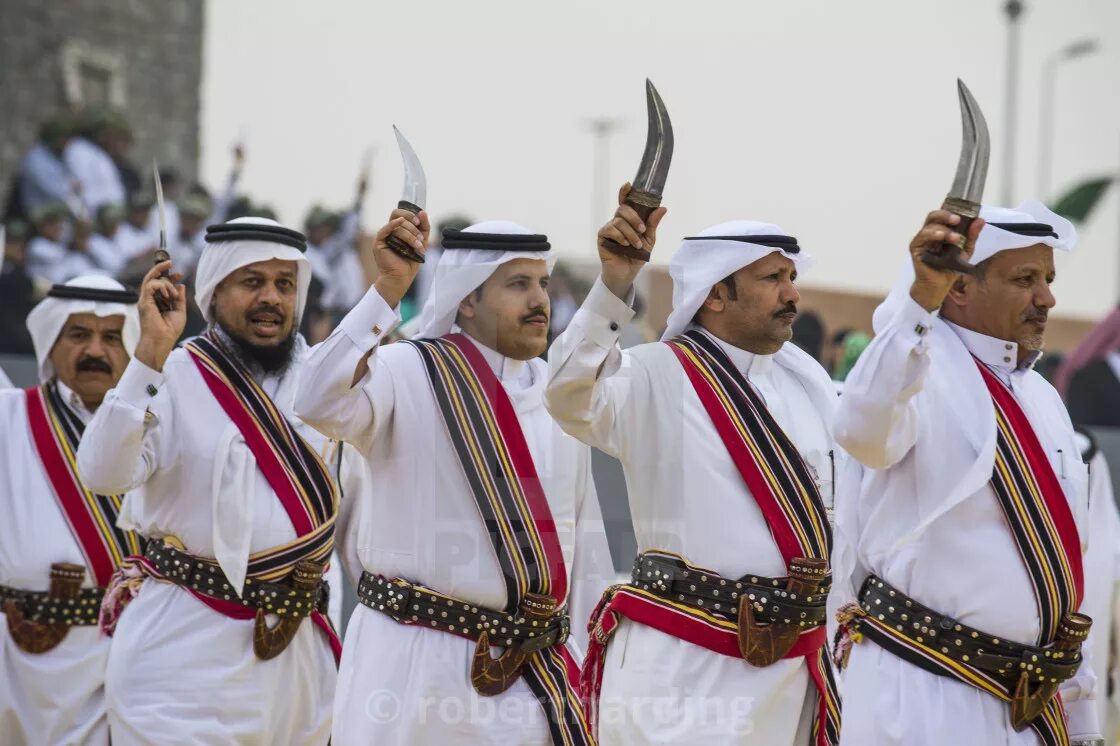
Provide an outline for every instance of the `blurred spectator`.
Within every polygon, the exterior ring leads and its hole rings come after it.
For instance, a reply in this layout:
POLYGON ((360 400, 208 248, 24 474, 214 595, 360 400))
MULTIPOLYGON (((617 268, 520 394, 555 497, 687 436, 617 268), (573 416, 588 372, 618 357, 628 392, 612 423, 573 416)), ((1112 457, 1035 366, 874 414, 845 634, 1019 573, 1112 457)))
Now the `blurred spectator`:
POLYGON ((832 376, 835 381, 844 381, 856 363, 863 352, 871 342, 870 336, 862 332, 848 330, 837 347, 835 364, 832 370, 832 376))
POLYGON ((110 275, 116 276, 124 267, 127 262, 127 257, 116 239, 125 216, 125 211, 122 205, 115 203, 105 203, 98 209, 94 222, 94 230, 89 239, 89 253, 98 266, 110 275))
POLYGON ((836 375, 840 358, 842 354, 844 340, 848 334, 854 331, 851 327, 844 327, 832 334, 825 346, 821 362, 825 368, 835 380, 839 380, 836 375))
POLYGON ((94 214, 103 203, 125 203, 126 191, 117 162, 124 162, 133 139, 131 128, 121 114, 105 109, 100 109, 88 113, 81 135, 73 137, 66 146, 63 157, 68 168, 80 184, 80 196, 89 214, 94 214))
POLYGON ((155 193, 143 190, 131 194, 128 199, 125 220, 119 226, 115 239, 123 255, 126 265, 139 257, 145 257, 148 268, 150 267, 152 254, 158 246, 158 232, 153 234, 149 223, 151 206, 155 203, 155 193))
POLYGON ((804 311, 799 314, 794 322, 792 329, 793 336, 792 342, 819 362, 822 358, 824 339, 824 328, 819 316, 815 311, 804 311))
POLYGON ((25 156, 20 167, 17 207, 10 208, 8 217, 20 217, 25 219, 49 202, 59 202, 69 204, 73 210, 79 184, 63 160, 63 154, 73 136, 73 122, 69 116, 61 114, 50 119, 41 126, 38 141, 25 156))
POLYGON ((1044 354, 1036 363, 1034 367, 1035 372, 1039 373, 1044 379, 1053 384, 1058 371, 1064 363, 1065 357, 1062 353, 1058 352, 1044 354))
POLYGON ((71 239, 67 242, 65 235, 70 212, 66 205, 60 202, 48 202, 31 214, 35 232, 27 248, 27 272, 33 278, 40 279, 52 284, 62 283, 79 275, 102 271, 88 252, 90 227, 88 223, 76 221, 71 239))
POLYGON ((26 223, 18 220, 11 220, 4 226, 3 255, 0 264, 0 353, 33 355, 33 347, 25 322, 27 315, 36 302, 34 282, 26 270, 26 251, 29 229, 26 223))
POLYGON ((1118 306, 1095 327, 1069 356, 1057 373, 1055 385, 1064 395, 1074 425, 1120 427, 1120 306, 1118 306))
POLYGON ((356 242, 360 231, 361 206, 368 187, 367 175, 363 174, 359 180, 354 201, 351 208, 342 214, 331 212, 318 205, 314 206, 309 213, 305 222, 305 230, 307 237, 307 256, 312 265, 313 274, 324 285, 320 301, 321 308, 338 319, 356 305, 368 288, 363 267, 357 252, 356 242))

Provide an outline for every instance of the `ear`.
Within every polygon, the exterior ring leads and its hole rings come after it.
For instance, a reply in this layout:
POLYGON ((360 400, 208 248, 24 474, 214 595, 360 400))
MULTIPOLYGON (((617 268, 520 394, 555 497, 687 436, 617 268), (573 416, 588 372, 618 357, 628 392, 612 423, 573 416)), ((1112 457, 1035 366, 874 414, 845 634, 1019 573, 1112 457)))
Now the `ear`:
POLYGON ((962 275, 955 280, 949 290, 945 300, 954 304, 954 305, 962 308, 966 306, 971 295, 971 286, 974 282, 974 278, 962 275))
POLYGON ((473 292, 461 301, 458 307, 458 315, 463 318, 472 319, 476 316, 476 311, 474 299, 474 294, 473 292))
POLYGON ((702 307, 711 311, 719 313, 725 309, 727 298, 726 296, 727 290, 726 286, 721 282, 713 286, 710 290, 703 303, 702 307))

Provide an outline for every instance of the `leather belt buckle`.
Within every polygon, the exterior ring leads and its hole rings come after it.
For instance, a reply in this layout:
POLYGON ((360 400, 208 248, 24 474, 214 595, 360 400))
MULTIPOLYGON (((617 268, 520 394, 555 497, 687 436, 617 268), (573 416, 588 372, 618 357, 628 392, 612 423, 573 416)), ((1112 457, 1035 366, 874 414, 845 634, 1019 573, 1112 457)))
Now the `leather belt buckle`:
POLYGON ((521 643, 519 647, 523 652, 530 653, 563 644, 568 638, 570 634, 570 617, 566 614, 559 617, 556 624, 547 632, 527 639, 521 643))
POLYGON ((391 616, 395 616, 399 619, 406 619, 414 598, 418 595, 414 588, 410 585, 399 585, 390 583, 387 588, 386 611, 392 610, 391 616))

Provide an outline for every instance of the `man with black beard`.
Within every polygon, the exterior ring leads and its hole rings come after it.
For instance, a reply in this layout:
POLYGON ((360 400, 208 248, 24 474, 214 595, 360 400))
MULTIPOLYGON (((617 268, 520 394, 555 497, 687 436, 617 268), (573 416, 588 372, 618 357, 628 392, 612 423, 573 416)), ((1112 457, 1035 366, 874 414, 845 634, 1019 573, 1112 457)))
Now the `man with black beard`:
MULTIPOLYGON (((338 640, 325 617, 328 595, 322 576, 333 546, 339 496, 331 471, 343 465, 337 446, 300 423, 292 414, 293 393, 306 345, 297 331, 311 276, 303 235, 264 218, 243 218, 210 227, 198 267, 196 301, 209 326, 204 333, 173 349, 185 322, 186 293, 167 261, 149 271, 140 293, 141 336, 135 357, 86 432, 88 441, 77 456, 83 476, 100 490, 134 490, 122 507, 120 523, 151 539, 145 556, 131 558, 108 592, 102 626, 114 639, 105 682, 113 743, 325 743, 329 740, 338 640)), ((360 492, 364 469, 346 469, 345 494, 360 492)))

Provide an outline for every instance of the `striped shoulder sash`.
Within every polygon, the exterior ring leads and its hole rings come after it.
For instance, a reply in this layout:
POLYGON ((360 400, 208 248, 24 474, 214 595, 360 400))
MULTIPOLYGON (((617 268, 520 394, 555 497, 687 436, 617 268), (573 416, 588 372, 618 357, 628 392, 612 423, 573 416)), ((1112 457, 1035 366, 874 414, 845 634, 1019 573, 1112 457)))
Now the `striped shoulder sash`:
POLYGON ((118 528, 116 524, 123 496, 94 494, 83 486, 76 467, 76 453, 84 426, 80 419, 64 404, 55 384, 51 382, 25 391, 26 404, 32 437, 41 462, 62 513, 80 547, 97 586, 105 587, 124 558, 142 551, 142 540, 136 533, 118 528))
POLYGON ((187 342, 185 346, 203 379, 223 410, 238 428, 255 459, 258 467, 284 507, 297 534, 297 539, 286 545, 250 556, 248 571, 251 576, 266 580, 283 577, 297 561, 304 559, 326 561, 334 545, 334 527, 338 505, 338 494, 328 468, 319 455, 295 429, 246 369, 224 350, 220 342, 208 334, 187 342))
MULTIPOLYGON (((459 333, 440 338, 402 342, 414 346, 422 359, 445 426, 503 572, 509 608, 517 609, 526 593, 549 595, 563 607, 568 595, 568 577, 555 523, 518 418, 505 390, 474 343, 459 333)), ((594 743, 579 696, 579 668, 565 647, 553 647, 534 653, 521 674, 544 708, 554 743, 577 746, 594 743)))
POLYGON ((831 530, 819 489, 800 453, 769 412, 763 400, 717 344, 705 333, 694 330, 666 342, 675 354, 708 414, 731 458, 761 510, 787 565, 796 557, 830 559, 831 530))
POLYGON ((1068 501, 1055 472, 1032 426, 1010 390, 985 366, 977 360, 977 365, 994 402, 997 422, 996 456, 991 483, 1021 556, 1031 578, 1041 622, 1039 644, 1046 645, 1053 641, 1064 613, 1078 610, 1083 597, 1084 579, 1079 533, 1068 501))

